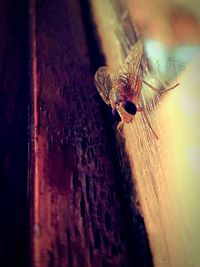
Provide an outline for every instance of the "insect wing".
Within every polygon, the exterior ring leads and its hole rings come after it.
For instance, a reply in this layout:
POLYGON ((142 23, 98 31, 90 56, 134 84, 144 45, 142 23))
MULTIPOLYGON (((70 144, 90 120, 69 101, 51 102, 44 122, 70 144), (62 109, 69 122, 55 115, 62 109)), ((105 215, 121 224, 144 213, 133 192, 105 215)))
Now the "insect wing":
POLYGON ((106 104, 110 105, 109 94, 109 93, 112 88, 112 83, 110 75, 108 68, 109 67, 104 66, 102 67, 101 67, 96 71, 95 76, 94 78, 96 87, 100 95, 106 104))
POLYGON ((126 59, 125 58, 125 63, 123 64, 119 74, 120 76, 127 75, 127 78, 130 85, 132 98, 133 97, 137 97, 140 95, 141 91, 142 82, 143 72, 142 62, 143 56, 143 49, 142 42, 139 40, 131 49, 126 59))

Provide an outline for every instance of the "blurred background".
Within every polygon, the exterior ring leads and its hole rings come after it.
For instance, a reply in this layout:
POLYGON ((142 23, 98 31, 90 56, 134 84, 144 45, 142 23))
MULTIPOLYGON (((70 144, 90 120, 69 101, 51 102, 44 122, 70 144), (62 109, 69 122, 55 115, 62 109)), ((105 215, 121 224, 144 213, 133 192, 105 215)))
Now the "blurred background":
POLYGON ((187 1, 185 0, 178 0, 174 1, 168 0, 167 1, 159 0, 142 1, 136 0, 128 0, 130 10, 141 35, 144 39, 147 53, 156 68, 155 62, 160 63, 160 71, 170 72, 165 68, 169 67, 173 60, 177 66, 178 65, 183 66, 192 61, 200 48, 200 4, 198 0, 187 1))

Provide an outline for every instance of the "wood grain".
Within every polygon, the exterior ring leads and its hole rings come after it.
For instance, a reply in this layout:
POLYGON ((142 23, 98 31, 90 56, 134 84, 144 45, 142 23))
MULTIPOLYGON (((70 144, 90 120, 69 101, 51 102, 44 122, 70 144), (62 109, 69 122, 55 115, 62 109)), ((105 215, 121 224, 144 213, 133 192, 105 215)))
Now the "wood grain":
MULTIPOLYGON (((124 149, 127 154, 136 196, 145 223, 153 259, 154 266, 171 267, 178 267, 199 266, 199 249, 200 237, 198 227, 200 221, 197 200, 199 193, 199 184, 197 187, 199 172, 199 139, 199 131, 197 127, 199 119, 199 89, 199 76, 197 72, 199 64, 198 48, 191 58, 191 63, 172 84, 173 86, 177 81, 181 84, 173 90, 161 95, 155 93, 144 84, 141 95, 141 104, 145 111, 136 115, 132 123, 124 125, 123 132, 125 146, 121 146, 122 141, 118 140, 122 166, 125 174, 129 176, 129 169, 124 161, 124 149), (156 139, 146 121, 148 121, 160 138, 156 139)), ((141 36, 145 38, 144 43, 148 42, 148 37, 153 37, 155 42, 159 41, 168 48, 178 44, 199 44, 199 25, 195 15, 185 8, 175 7, 171 2, 171 10, 168 5, 170 1, 140 1, 130 0, 134 22, 140 24, 141 36), (187 25, 186 31, 183 31, 183 22, 187 25)), ((125 52, 129 50, 131 40, 126 30, 127 26, 125 22, 129 23, 126 15, 128 10, 124 8, 114 8, 122 1, 103 1, 99 2, 94 0, 93 4, 97 27, 108 67, 112 70, 119 69, 126 56, 123 52, 126 44, 125 52)), ((176 65, 180 63, 173 60, 173 54, 169 53, 166 57, 172 56, 165 71, 172 71, 176 73, 176 65)), ((153 45, 150 52, 151 59, 161 61, 159 50, 153 45)), ((155 82, 153 74, 143 79, 149 79, 150 83, 155 82)), ((181 4, 186 1, 176 1, 181 4)), ((178 59, 184 60, 184 55, 178 59)), ((128 25, 129 33, 130 35, 130 25, 128 25)), ((167 72, 164 77, 169 77, 167 72)), ((177 50, 183 48, 179 46, 177 50)))
POLYGON ((71 266, 132 266, 125 221, 123 215, 120 193, 117 183, 117 177, 110 142, 106 132, 101 103, 100 99, 94 86, 92 68, 89 58, 85 32, 78 1, 60 1, 38 1, 32 3, 31 15, 32 35, 32 112, 33 116, 31 125, 33 132, 31 147, 32 151, 31 164, 32 168, 30 174, 32 186, 32 218, 31 222, 32 266, 71 266))

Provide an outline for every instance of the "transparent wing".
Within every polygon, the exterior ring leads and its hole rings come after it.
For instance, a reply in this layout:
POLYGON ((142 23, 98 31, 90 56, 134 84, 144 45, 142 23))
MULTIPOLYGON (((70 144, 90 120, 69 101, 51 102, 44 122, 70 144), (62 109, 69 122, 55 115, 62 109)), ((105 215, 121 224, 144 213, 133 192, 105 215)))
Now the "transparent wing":
POLYGON ((100 95, 106 104, 110 105, 109 94, 109 93, 112 88, 112 83, 108 67, 104 66, 97 69, 99 70, 96 71, 94 79, 96 87, 100 95))
POLYGON ((127 92, 133 97, 137 97, 140 95, 141 91, 142 82, 143 76, 143 46, 141 40, 139 40, 130 50, 130 51, 126 59, 119 72, 119 74, 123 79, 123 77, 127 77, 127 79, 130 85, 130 88, 131 92, 127 92))

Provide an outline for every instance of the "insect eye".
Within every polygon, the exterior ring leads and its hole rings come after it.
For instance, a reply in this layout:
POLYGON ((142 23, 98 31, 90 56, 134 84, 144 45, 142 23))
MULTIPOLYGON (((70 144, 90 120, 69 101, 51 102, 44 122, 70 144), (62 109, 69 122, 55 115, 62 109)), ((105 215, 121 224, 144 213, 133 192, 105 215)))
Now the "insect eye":
POLYGON ((117 121, 121 121, 121 118, 119 114, 116 109, 112 109, 112 113, 115 120, 117 121))
POLYGON ((132 115, 135 115, 137 111, 137 108, 135 104, 129 101, 126 101, 123 105, 123 106, 126 111, 127 112, 132 115))

